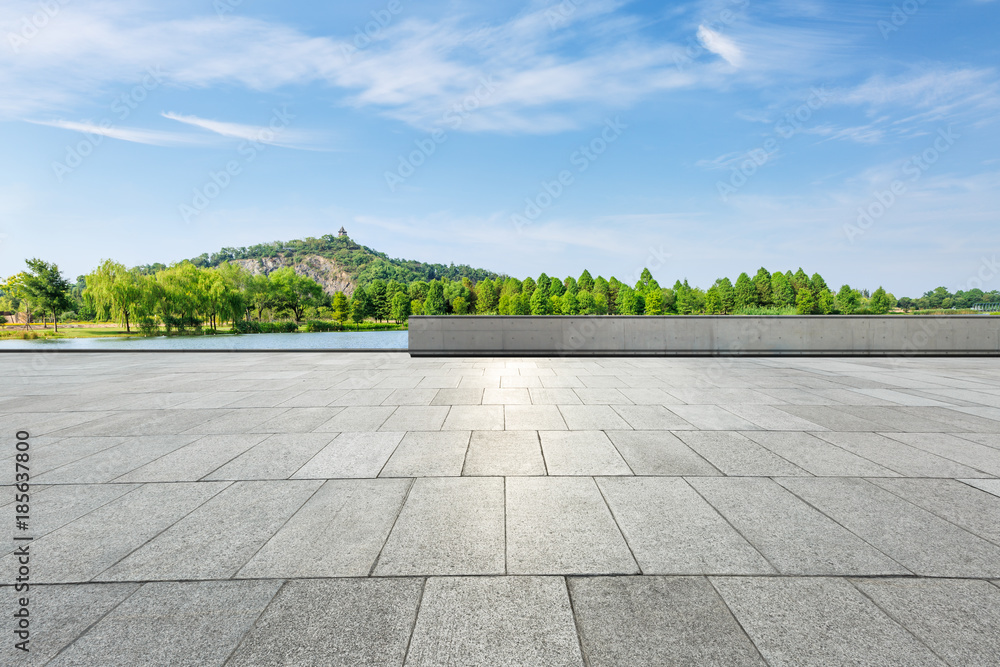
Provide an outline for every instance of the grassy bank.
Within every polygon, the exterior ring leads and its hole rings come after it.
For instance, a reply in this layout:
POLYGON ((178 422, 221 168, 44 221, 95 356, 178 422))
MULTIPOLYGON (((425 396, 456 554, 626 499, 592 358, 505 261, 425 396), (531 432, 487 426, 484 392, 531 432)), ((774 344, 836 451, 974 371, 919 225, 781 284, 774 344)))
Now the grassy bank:
MULTIPOLYGON (((59 324, 59 329, 57 333, 51 325, 32 324, 30 329, 26 330, 24 326, 7 324, 0 327, 0 339, 23 339, 27 340, 42 339, 92 338, 103 337, 140 338, 144 336, 136 326, 129 333, 125 328, 113 323, 70 322, 59 324)), ((359 324, 346 323, 342 329, 332 326, 330 330, 339 330, 351 332, 363 331, 384 331, 407 330, 407 324, 371 322, 363 322, 359 324)), ((222 335, 234 333, 231 325, 219 326, 215 331, 203 328, 199 333, 189 329, 183 332, 174 330, 168 334, 164 328, 160 326, 151 336, 191 336, 222 335)), ((306 323, 302 322, 297 333, 306 332, 306 323)), ((330 321, 330 325, 337 325, 330 321)))

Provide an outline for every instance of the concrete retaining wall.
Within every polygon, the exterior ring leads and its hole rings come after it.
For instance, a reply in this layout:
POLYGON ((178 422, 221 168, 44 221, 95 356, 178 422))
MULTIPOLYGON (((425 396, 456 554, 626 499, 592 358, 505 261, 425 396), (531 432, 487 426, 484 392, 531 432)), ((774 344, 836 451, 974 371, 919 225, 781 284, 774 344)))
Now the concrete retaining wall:
POLYGON ((625 355, 697 355, 1000 355, 1000 317, 987 315, 929 316, 892 315, 884 316, 689 316, 639 317, 619 316, 595 317, 551 316, 415 316, 409 320, 408 351, 415 356, 625 355))

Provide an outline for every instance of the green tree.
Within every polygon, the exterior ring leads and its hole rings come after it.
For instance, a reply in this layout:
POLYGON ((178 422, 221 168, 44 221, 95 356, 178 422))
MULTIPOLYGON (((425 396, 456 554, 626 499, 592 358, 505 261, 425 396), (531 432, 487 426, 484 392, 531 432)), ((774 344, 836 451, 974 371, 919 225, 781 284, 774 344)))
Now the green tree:
POLYGON ((584 290, 580 290, 577 295, 578 313, 582 315, 589 315, 596 314, 595 309, 595 300, 594 296, 590 291, 584 290))
POLYGON ((735 307, 735 292, 734 287, 728 277, 723 277, 716 281, 721 302, 722 314, 728 314, 732 313, 735 307))
POLYGON ((264 274, 255 274, 249 278, 245 292, 245 297, 249 307, 256 311, 258 322, 262 321, 263 312, 277 306, 278 300, 274 285, 271 282, 268 276, 264 274))
POLYGON ((565 315, 575 315, 580 314, 579 309, 579 302, 576 290, 572 291, 567 291, 561 300, 561 312, 565 315))
POLYGON ((476 312, 479 314, 494 314, 497 312, 500 295, 499 285, 490 279, 486 278, 475 285, 476 299, 476 312))
POLYGON ((26 274, 23 271, 10 277, 0 286, 0 310, 10 311, 16 314, 20 312, 23 307, 26 314, 26 324, 30 329, 31 313, 31 304, 27 300, 27 295, 24 290, 23 281, 26 274))
POLYGON ((360 324, 366 317, 366 312, 371 306, 370 301, 364 289, 357 288, 352 296, 350 307, 350 316, 352 321, 356 324, 358 329, 360 324))
POLYGON ((757 294, 757 304, 761 306, 770 306, 772 303, 772 276, 765 268, 761 267, 751 281, 757 294))
POLYGON ((281 307, 292 312, 294 321, 299 322, 306 307, 317 304, 323 293, 322 286, 310 277, 296 273, 292 267, 284 267, 275 271, 270 275, 270 279, 275 288, 281 307))
POLYGON ((854 314, 861 308, 861 296, 859 292, 851 288, 848 284, 844 284, 836 295, 837 309, 844 314, 854 314))
POLYGON ((411 302, 406 294, 399 292, 393 296, 391 307, 391 315, 394 321, 398 323, 407 321, 411 313, 411 302))
POLYGON ((894 304, 894 300, 886 292, 882 286, 879 286, 872 295, 869 301, 869 310, 874 314, 887 314, 894 304))
POLYGON ((705 308, 707 314, 721 314, 723 311, 722 300, 719 291, 718 282, 711 287, 706 291, 705 308))
POLYGON ((789 307, 795 305, 795 292, 785 275, 779 272, 772 274, 772 304, 778 307, 789 307))
POLYGON ((618 301, 617 306, 619 315, 641 315, 640 305, 637 293, 630 287, 621 283, 618 289, 618 301))
POLYGON ((585 269, 576 282, 580 291, 593 291, 595 282, 588 270, 585 269))
POLYGON ((140 312, 144 299, 143 288, 148 278, 135 269, 130 270, 118 262, 108 259, 103 262, 96 270, 86 276, 86 287, 83 292, 83 297, 95 310, 97 317, 104 319, 112 319, 126 328, 126 332, 130 333, 130 326, 144 314, 140 312))
POLYGON ((808 289, 800 289, 796 297, 796 310, 797 314, 804 315, 811 314, 814 312, 816 305, 812 292, 808 289))
POLYGON ((427 297, 424 302, 423 311, 424 315, 444 315, 446 312, 446 302, 444 296, 444 289, 441 281, 433 281, 429 286, 427 297))
POLYGON ((836 302, 835 295, 828 289, 826 288, 821 291, 817 300, 816 310, 822 314, 830 314, 836 312, 836 302))
POLYGON ((734 288, 734 301, 736 309, 740 309, 751 308, 758 305, 758 293, 747 274, 744 272, 739 275, 734 288))
POLYGON ((26 298, 37 310, 48 311, 52 314, 54 329, 58 332, 58 314, 67 309, 72 305, 69 295, 71 285, 61 274, 56 264, 50 264, 39 259, 35 258, 26 261, 28 270, 22 277, 22 288, 26 298))
POLYGON ((453 313, 457 315, 464 315, 468 313, 469 308, 469 304, 463 296, 458 296, 453 299, 451 303, 453 313))
MULTIPOLYGON (((333 296, 331 309, 334 319, 340 323, 344 323, 350 315, 350 305, 346 296, 342 291, 338 291, 333 296)), ((404 296, 408 300, 408 295, 404 296)))
POLYGON ((153 291, 153 299, 155 307, 168 332, 175 326, 183 330, 186 326, 200 327, 203 320, 202 314, 205 310, 206 297, 201 276, 201 270, 189 261, 183 261, 156 273, 153 291))
POLYGON ((548 315, 552 313, 552 303, 545 291, 540 286, 535 289, 530 298, 530 315, 548 315))
POLYGON ((376 279, 369 284, 366 288, 372 301, 373 307, 373 316, 377 321, 388 320, 391 308, 388 295, 387 286, 382 280, 376 279))

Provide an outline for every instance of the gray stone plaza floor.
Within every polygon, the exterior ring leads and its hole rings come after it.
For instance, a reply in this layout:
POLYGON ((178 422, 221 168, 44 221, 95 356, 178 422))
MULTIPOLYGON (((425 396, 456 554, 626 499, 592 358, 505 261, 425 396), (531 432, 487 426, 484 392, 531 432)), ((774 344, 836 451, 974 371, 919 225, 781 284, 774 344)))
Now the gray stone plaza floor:
POLYGON ((6 524, 2 571, 3 665, 843 665, 998 665, 1000 657, 1000 361, 993 359, 880 359, 806 358, 678 359, 635 358, 417 359, 401 353, 0 354, 1 521, 6 524), (31 434, 31 653, 13 649, 14 435, 20 429, 31 434))

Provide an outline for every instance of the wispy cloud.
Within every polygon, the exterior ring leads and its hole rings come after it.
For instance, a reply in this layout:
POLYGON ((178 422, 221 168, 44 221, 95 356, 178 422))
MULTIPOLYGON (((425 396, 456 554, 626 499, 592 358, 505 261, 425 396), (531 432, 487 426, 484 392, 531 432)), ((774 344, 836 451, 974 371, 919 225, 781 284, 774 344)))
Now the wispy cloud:
POLYGON ((53 127, 130 142, 158 146, 180 146, 203 145, 212 143, 211 139, 191 134, 170 132, 129 127, 106 126, 89 122, 77 122, 61 120, 43 121, 29 119, 30 123, 53 127))
MULTIPOLYGON (((259 126, 205 119, 189 115, 184 115, 172 112, 163 112, 163 117, 206 130, 225 137, 290 148, 309 150, 326 150, 316 145, 319 136, 314 133, 289 129, 285 126, 288 122, 283 119, 279 123, 265 126, 259 126)), ((276 116, 282 112, 276 111, 276 116)))
POLYGON ((735 67, 739 67, 743 64, 744 58, 744 54, 732 39, 720 33, 710 29, 702 25, 698 29, 697 36, 702 45, 708 50, 724 59, 731 65, 735 67))

